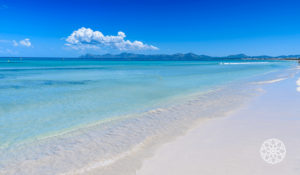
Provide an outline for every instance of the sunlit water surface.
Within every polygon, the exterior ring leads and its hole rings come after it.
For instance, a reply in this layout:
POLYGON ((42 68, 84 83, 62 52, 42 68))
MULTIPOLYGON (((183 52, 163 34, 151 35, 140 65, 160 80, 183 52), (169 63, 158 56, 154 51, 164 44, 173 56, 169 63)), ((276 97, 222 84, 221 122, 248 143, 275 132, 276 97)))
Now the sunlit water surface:
POLYGON ((190 62, 131 62, 70 59, 43 59, 39 58, 31 59, 10 59, 9 63, 6 58, 1 58, 0 63, 0 172, 11 174, 32 174, 85 173, 94 168, 105 167, 129 155, 154 136, 171 131, 175 128, 188 128, 188 124, 202 118, 216 117, 237 107, 243 97, 247 97, 257 85, 290 77, 297 71, 295 62, 279 61, 212 61, 190 62))

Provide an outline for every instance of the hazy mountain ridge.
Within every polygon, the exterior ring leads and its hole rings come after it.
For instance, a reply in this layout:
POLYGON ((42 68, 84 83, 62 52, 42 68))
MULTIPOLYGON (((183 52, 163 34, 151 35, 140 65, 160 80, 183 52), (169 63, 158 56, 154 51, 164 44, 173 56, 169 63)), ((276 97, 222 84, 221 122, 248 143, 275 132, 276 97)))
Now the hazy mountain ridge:
POLYGON ((105 59, 109 59, 116 60, 114 59, 121 60, 127 59, 140 60, 217 60, 222 59, 220 60, 229 59, 239 59, 237 60, 244 59, 248 59, 246 58, 252 59, 256 59, 254 58, 261 59, 265 59, 278 58, 276 59, 283 58, 300 58, 300 55, 285 55, 274 57, 265 55, 257 56, 248 56, 244 54, 228 55, 230 56, 222 57, 215 57, 204 55, 198 55, 190 52, 190 53, 185 54, 179 53, 173 54, 167 55, 169 54, 151 54, 153 55, 138 54, 123 52, 124 53, 114 55, 112 54, 97 55, 86 53, 88 54, 82 55, 78 58, 92 58, 105 59))

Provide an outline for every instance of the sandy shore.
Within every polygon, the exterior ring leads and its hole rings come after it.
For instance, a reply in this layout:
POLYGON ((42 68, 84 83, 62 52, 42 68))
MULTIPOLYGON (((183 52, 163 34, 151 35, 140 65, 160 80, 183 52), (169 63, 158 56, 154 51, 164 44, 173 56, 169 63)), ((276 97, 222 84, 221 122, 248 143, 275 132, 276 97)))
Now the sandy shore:
POLYGON ((283 175, 296 174, 300 174, 300 94, 298 86, 296 83, 299 78, 299 73, 293 78, 288 79, 278 82, 264 85, 263 88, 266 92, 252 101, 250 105, 243 109, 236 111, 225 118, 212 120, 207 122, 171 143, 164 145, 158 149, 153 157, 144 161, 141 169, 137 171, 137 175, 195 175, 203 174, 208 175, 213 174, 221 175, 228 174, 233 175, 250 174, 261 175, 278 174, 283 175), (271 164, 264 161, 261 156, 260 149, 264 141, 273 138, 277 139, 283 142, 286 148, 286 154, 283 160, 276 164, 271 164))

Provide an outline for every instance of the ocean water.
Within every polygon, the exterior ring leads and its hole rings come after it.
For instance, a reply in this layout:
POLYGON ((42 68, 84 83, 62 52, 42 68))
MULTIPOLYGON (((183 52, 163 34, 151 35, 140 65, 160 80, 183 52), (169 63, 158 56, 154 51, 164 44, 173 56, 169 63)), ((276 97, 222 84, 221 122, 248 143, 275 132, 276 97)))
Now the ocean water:
POLYGON ((149 156, 144 150, 151 149, 167 140, 183 133, 194 124, 210 118, 223 116, 228 112, 237 108, 247 99, 258 93, 262 93, 258 87, 265 83, 271 83, 291 77, 298 71, 296 62, 284 61, 232 61, 170 62, 166 61, 158 62, 110 61, 73 59, 43 58, 8 58, 0 58, 0 174, 120 174, 133 171, 133 166, 138 167, 142 158, 149 156), (132 160, 130 165, 127 160, 132 160))

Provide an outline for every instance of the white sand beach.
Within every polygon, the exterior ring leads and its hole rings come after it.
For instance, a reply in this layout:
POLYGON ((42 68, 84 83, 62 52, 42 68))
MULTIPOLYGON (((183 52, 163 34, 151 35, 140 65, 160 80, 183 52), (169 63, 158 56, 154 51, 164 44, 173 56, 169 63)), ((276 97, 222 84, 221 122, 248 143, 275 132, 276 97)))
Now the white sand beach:
POLYGON ((285 175, 300 174, 300 106, 300 98, 299 85, 299 73, 295 77, 278 82, 267 84, 262 87, 266 92, 262 95, 256 98, 247 107, 238 110, 232 113, 225 118, 216 119, 208 121, 172 142, 164 145, 159 148, 153 157, 144 161, 141 169, 137 171, 138 175, 197 175, 201 174, 210 175, 239 175, 244 174, 267 175, 272 174, 285 175), (260 152, 262 144, 267 140, 274 138, 283 142, 286 148, 286 154, 284 158, 281 162, 274 164, 268 163, 262 159, 260 152))

